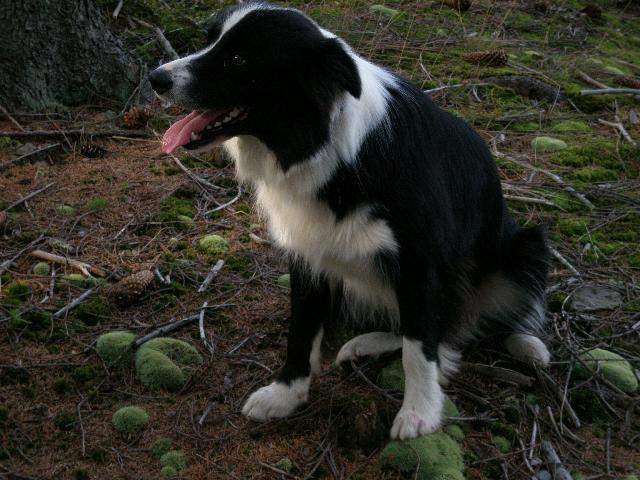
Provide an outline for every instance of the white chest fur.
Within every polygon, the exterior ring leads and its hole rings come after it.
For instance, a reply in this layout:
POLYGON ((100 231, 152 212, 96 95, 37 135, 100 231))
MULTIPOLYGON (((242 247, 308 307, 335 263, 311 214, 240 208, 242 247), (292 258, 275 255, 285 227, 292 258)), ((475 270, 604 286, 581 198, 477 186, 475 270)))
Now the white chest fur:
POLYGON ((343 282, 345 292, 358 309, 384 310, 394 316, 397 309, 395 294, 377 273, 374 267, 374 258, 380 251, 394 252, 398 249, 393 233, 385 221, 372 217, 370 206, 362 206, 339 220, 327 205, 317 199, 317 190, 329 177, 335 167, 327 157, 317 158, 293 167, 285 174, 277 165, 272 153, 260 142, 252 137, 239 137, 226 142, 225 146, 236 162, 237 173, 240 179, 251 181, 255 185, 258 209, 267 221, 270 234, 276 244, 288 252, 305 260, 315 274, 323 273, 332 279, 343 282))

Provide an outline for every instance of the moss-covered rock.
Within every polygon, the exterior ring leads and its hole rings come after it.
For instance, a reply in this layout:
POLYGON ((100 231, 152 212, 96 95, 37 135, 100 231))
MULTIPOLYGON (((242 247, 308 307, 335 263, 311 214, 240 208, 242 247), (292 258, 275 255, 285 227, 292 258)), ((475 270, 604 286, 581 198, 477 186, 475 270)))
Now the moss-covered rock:
POLYGON ((216 260, 228 253, 229 245, 227 241, 222 237, 215 234, 203 236, 199 241, 197 245, 198 250, 212 260, 216 260))
POLYGON ((465 434, 463 430, 460 426, 456 424, 452 424, 450 425, 445 426, 444 430, 450 437, 459 442, 463 441, 464 440, 465 434))
POLYGON ((557 151, 566 149, 569 146, 562 140, 545 136, 540 136, 542 137, 537 137, 532 140, 531 144, 534 151, 540 153, 557 151))
POLYGON ((162 477, 166 479, 171 479, 176 478, 178 474, 178 470, 171 466, 166 466, 162 468, 160 472, 162 477))
POLYGON ((389 365, 382 369, 379 375, 378 384, 385 389, 389 389, 403 391, 405 378, 401 360, 397 359, 390 363, 389 365))
POLYGON ((160 458, 160 462, 163 467, 173 467, 177 471, 184 469, 186 465, 186 458, 183 452, 178 450, 171 450, 166 453, 160 458))
POLYGON ((37 262, 32 268, 32 270, 35 275, 47 276, 50 272, 50 265, 46 262, 37 262))
POLYGON ((460 416, 460 412, 456 405, 455 404, 449 397, 446 397, 443 406, 443 414, 448 417, 456 417, 460 416))
POLYGON ((115 331, 101 335, 98 339, 96 345, 96 350, 105 363, 111 367, 120 368, 127 367, 131 361, 131 354, 136 336, 134 333, 127 331, 115 331))
POLYGON ((178 391, 186 384, 194 368, 202 362, 202 358, 196 349, 188 343, 171 338, 155 338, 144 344, 137 352, 135 363, 138 376, 143 384, 152 390, 165 389, 171 391, 178 391))
POLYGON ((160 437, 154 441, 151 447, 150 451, 153 456, 159 459, 166 453, 171 450, 172 446, 172 440, 167 437, 160 437))
POLYGON ((594 371, 598 371, 603 377, 623 391, 629 393, 634 393, 638 388, 638 381, 630 363, 621 356, 613 352, 603 349, 594 349, 580 354, 578 358, 582 361, 576 363, 574 369, 574 373, 577 378, 588 378, 592 376, 594 371))
POLYGON ((77 273, 67 274, 63 275, 62 280, 70 284, 74 285, 78 287, 85 288, 91 286, 91 281, 89 280, 81 274, 77 273))
POLYGON ((68 205, 60 205, 56 210, 59 215, 67 217, 71 217, 75 216, 77 210, 73 207, 68 205))
POLYGON ((508 439, 504 437, 499 435, 496 435, 492 437, 493 443, 496 447, 501 453, 506 454, 510 452, 511 450, 511 443, 508 439))
POLYGON ((463 471, 463 459, 461 449, 457 442, 445 433, 440 432, 406 441, 392 441, 384 448, 380 455, 380 460, 383 468, 392 469, 416 479, 431 480, 435 479, 464 480, 463 471))
POLYGON ((143 409, 136 406, 127 406, 121 408, 114 413, 112 419, 112 423, 115 429, 121 432, 128 433, 135 433, 145 429, 149 421, 149 414, 143 409))
POLYGON ((288 473, 291 473, 294 469, 294 464, 292 460, 288 457, 284 457, 274 464, 275 467, 279 469, 288 473))

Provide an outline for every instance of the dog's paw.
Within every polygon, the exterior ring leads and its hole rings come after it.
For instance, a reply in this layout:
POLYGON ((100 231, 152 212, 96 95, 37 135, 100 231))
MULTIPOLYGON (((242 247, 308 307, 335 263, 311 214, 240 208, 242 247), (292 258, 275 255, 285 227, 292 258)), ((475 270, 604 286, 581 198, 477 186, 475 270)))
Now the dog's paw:
POLYGON ((395 418, 391 430, 390 435, 391 439, 400 439, 402 440, 415 438, 419 436, 435 432, 440 427, 441 421, 440 416, 427 413, 419 413, 414 410, 410 409, 405 410, 401 409, 395 418))
POLYGON ((337 365, 348 364, 352 361, 364 356, 377 356, 381 354, 402 348, 402 338, 387 332, 371 332, 353 338, 343 345, 337 355, 336 360, 337 365))
POLYGON ((309 381, 308 379, 299 379, 294 381, 289 385, 279 382, 275 382, 259 389, 252 394, 245 404, 242 410, 243 415, 252 420, 262 422, 276 418, 282 418, 291 414, 296 408, 307 400, 309 381))

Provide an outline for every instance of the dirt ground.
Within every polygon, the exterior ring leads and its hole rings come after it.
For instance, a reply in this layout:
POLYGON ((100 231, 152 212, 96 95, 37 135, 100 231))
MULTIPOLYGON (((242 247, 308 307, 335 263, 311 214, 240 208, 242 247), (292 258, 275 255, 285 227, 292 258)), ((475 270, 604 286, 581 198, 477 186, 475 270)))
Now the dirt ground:
MULTIPOLYGON (((124 121, 137 96, 126 105, 103 103, 49 113, 0 115, 0 212, 0 269, 0 479, 153 479, 160 477, 160 464, 150 451, 154 440, 168 436, 188 460, 180 479, 314 478, 396 479, 400 474, 382 469, 378 461, 402 392, 388 392, 374 385, 390 357, 364 362, 356 372, 333 366, 334 354, 353 328, 338 328, 326 342, 322 373, 311 386, 310 402, 288 419, 260 424, 250 423, 238 412, 247 395, 270 380, 283 362, 288 319, 288 289, 278 281, 287 268, 281 254, 269 244, 264 224, 255 212, 250 189, 239 190, 231 165, 219 152, 197 156, 178 154, 189 175, 159 149, 159 136, 178 112, 153 103, 124 121), (141 385, 134 368, 110 369, 96 353, 95 342, 102 333, 125 329, 141 335, 200 312, 206 300, 205 328, 215 347, 212 354, 200 339, 197 320, 168 334, 196 346, 205 360, 180 392, 152 391, 141 385), (99 282, 67 276, 80 273, 70 265, 55 265, 53 274, 34 274, 35 248, 81 261, 102 270, 99 282), (216 259, 198 251, 198 239, 214 232, 229 241, 224 267, 203 294, 197 291, 216 259), (143 407, 151 417, 146 430, 133 434, 118 433, 112 426, 112 413, 126 404, 143 407), (157 269, 160 276, 140 294, 122 302, 112 296, 113 285, 132 273, 157 269), (57 316, 58 311, 91 288, 87 303, 57 316), (47 150, 30 154, 28 143, 47 150)), ((545 224, 554 250, 547 311, 550 323, 547 339, 554 357, 550 369, 536 372, 514 362, 493 346, 469 348, 461 372, 445 390, 460 409, 466 479, 528 479, 552 468, 539 448, 543 440, 551 442, 573 479, 617 479, 640 473, 640 393, 622 391, 598 374, 579 381, 573 374, 580 351, 600 347, 624 356, 638 375, 640 367, 640 96, 618 95, 581 96, 579 90, 640 85, 640 5, 636 2, 601 1, 590 10, 584 1, 476 1, 462 14, 438 1, 398 1, 385 2, 397 15, 370 8, 370 2, 291 2, 346 39, 360 54, 401 73, 424 87, 439 105, 469 120, 493 149, 511 210, 522 225, 545 224), (616 305, 586 313, 572 308, 574 294, 585 285, 616 292, 616 305), (465 53, 503 49, 509 58, 497 67, 466 62, 465 53), (540 136, 564 141, 567 148, 557 151, 533 150, 532 141, 540 136), (497 448, 496 436, 508 439, 508 449, 497 448)), ((167 57, 151 32, 132 19, 160 25, 180 54, 194 50, 201 40, 196 27, 224 1, 168 2, 150 0, 127 3, 112 25, 124 42, 151 66, 167 57)), ((105 14, 110 16, 117 2, 101 1, 105 14)))

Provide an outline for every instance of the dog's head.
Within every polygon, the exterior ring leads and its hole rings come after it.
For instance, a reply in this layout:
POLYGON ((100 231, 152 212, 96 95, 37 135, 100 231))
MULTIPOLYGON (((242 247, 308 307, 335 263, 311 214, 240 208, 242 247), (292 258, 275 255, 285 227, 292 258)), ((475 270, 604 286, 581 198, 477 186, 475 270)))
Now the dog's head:
POLYGON ((195 54, 164 64, 152 72, 149 77, 152 87, 158 95, 193 112, 171 126, 163 137, 163 151, 170 152, 181 146, 188 149, 198 149, 240 135, 254 135, 278 154, 309 155, 327 139, 331 112, 338 96, 347 93, 359 98, 361 86, 357 67, 345 44, 333 35, 319 28, 314 22, 299 11, 276 7, 263 3, 248 3, 227 11, 216 18, 209 30, 206 47, 195 54))

